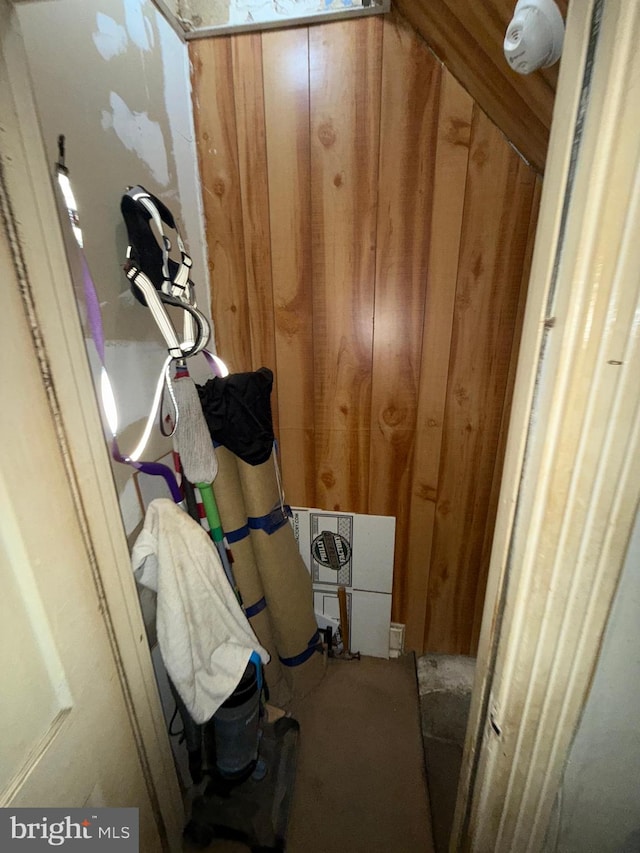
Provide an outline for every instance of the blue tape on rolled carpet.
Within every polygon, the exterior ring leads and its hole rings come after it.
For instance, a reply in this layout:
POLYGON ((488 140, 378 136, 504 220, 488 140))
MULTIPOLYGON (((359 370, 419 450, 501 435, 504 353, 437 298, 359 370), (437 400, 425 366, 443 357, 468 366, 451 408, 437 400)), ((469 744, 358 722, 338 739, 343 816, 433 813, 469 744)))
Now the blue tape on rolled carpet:
POLYGON ((267 514, 259 517, 249 517, 247 521, 249 528, 253 530, 261 530, 271 535, 284 526, 292 515, 292 511, 290 506, 286 505, 282 507, 280 505, 267 514))
POLYGON ((280 657, 280 660, 282 664, 288 667, 295 667, 300 665, 307 661, 315 652, 322 652, 322 642, 318 631, 316 631, 310 640, 306 649, 296 656, 286 658, 280 657))
POLYGON ((231 545, 240 541, 246 538, 250 535, 250 530, 248 525, 245 525, 237 529, 226 533, 227 542, 231 545))
POLYGON ((250 535, 250 530, 261 530, 269 535, 271 535, 276 532, 284 526, 292 515, 292 511, 289 505, 282 507, 278 507, 266 515, 258 517, 251 517, 247 519, 247 524, 235 530, 226 533, 226 537, 229 544, 240 541, 250 535))
POLYGON ((252 605, 245 608, 245 613, 248 619, 253 617, 265 609, 267 605, 266 598, 263 596, 262 598, 252 605))

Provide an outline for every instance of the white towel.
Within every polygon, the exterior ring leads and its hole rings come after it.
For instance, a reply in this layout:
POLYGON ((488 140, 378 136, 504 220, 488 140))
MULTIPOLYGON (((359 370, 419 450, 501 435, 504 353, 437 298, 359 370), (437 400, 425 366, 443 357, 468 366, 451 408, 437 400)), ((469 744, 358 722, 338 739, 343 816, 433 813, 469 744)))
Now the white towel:
POLYGON ((156 499, 149 504, 143 529, 136 541, 132 554, 132 565, 139 583, 158 592, 156 623, 159 646, 167 671, 196 724, 206 722, 232 693, 242 676, 253 651, 258 651, 263 663, 269 662, 269 654, 259 643, 227 580, 216 548, 204 529, 174 503, 166 499, 156 499))

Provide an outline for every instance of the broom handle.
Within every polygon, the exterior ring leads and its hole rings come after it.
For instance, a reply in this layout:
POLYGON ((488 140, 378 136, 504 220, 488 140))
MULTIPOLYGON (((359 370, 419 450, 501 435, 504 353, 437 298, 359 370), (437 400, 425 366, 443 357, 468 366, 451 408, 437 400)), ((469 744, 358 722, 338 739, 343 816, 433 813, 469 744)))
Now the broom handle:
POLYGON ((337 592, 338 596, 340 619, 340 628, 342 637, 343 651, 347 653, 350 651, 350 637, 348 611, 346 591, 345 587, 340 586, 337 592))
POLYGON ((219 542, 223 541, 224 535, 222 529, 221 522, 217 505, 211 484, 200 482, 194 483, 200 492, 210 530, 211 537, 215 542, 219 542))
POLYGON ((183 489, 188 512, 191 517, 200 524, 200 516, 193 486, 183 474, 181 484, 183 489))
POLYGON ((237 594, 237 589, 231 566, 229 560, 224 543, 224 537, 217 505, 211 484, 204 483, 200 482, 195 484, 200 492, 210 530, 210 534, 220 555, 224 571, 232 587, 237 594))

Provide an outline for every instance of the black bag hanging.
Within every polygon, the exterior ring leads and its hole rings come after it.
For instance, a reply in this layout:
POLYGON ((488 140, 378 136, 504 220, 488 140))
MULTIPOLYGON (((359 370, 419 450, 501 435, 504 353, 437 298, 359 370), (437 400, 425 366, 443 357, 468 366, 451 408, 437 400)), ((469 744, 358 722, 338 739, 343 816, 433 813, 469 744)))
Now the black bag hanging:
POLYGON ((214 377, 198 388, 203 412, 213 440, 227 448, 248 464, 258 465, 268 460, 273 449, 274 435, 270 399, 274 376, 270 369, 263 367, 253 372, 231 374, 226 377, 214 377))

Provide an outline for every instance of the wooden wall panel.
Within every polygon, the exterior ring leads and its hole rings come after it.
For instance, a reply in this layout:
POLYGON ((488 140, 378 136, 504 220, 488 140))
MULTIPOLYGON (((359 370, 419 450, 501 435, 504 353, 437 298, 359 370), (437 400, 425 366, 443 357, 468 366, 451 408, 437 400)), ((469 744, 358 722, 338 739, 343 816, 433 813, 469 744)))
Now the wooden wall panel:
POLYGON ((271 359, 278 381, 276 396, 284 483, 291 504, 397 515, 393 616, 407 625, 407 646, 416 650, 473 653, 491 535, 527 272, 529 238, 536 221, 535 175, 463 89, 400 17, 393 15, 190 44, 194 66, 194 96, 212 269, 213 307, 219 352, 236 370, 257 368, 256 358, 271 359), (259 313, 241 324, 239 306, 259 313))
MULTIPOLYGON (((251 367, 275 364, 274 316, 271 274, 271 251, 264 95, 262 68, 262 41, 258 34, 239 35, 231 41, 231 45, 237 142, 244 248, 246 295, 250 335, 251 367)), ((273 411, 274 425, 278 427, 277 373, 274 377, 273 411)))
POLYGON ((415 450, 410 488, 411 500, 407 532, 407 561, 405 571, 397 574, 394 590, 394 618, 406 620, 406 640, 411 648, 422 648, 424 642, 430 565, 448 382, 450 351, 468 163, 473 100, 449 73, 442 74, 433 194, 433 214, 431 222, 427 298, 422 336, 422 350, 415 450))
POLYGON ((509 367, 498 441, 498 446, 495 456, 495 464, 488 507, 476 594, 473 628, 470 646, 473 650, 478 646, 484 607, 484 593, 487 583, 493 539, 493 531, 497 514, 511 408, 516 375, 519 347, 524 319, 529 278, 534 246, 542 187, 542 179, 537 177, 535 184, 528 230, 527 244, 523 264, 519 300, 516 312, 513 340, 510 356, 509 367))
POLYGON ((470 653, 477 589, 486 523, 519 300, 523 261, 526 250, 535 176, 512 149, 502 144, 499 131, 476 106, 474 111, 465 199, 442 450, 427 605, 426 646, 433 651, 446 651, 452 644, 463 653, 470 653))
POLYGON ((423 49, 414 31, 398 18, 394 25, 386 28, 383 51, 384 76, 381 103, 380 147, 380 167, 378 175, 378 203, 373 353, 370 482, 369 511, 374 514, 405 516, 408 508, 406 498, 415 433, 420 371, 421 344, 427 285, 427 271, 430 248, 429 236, 432 212, 439 92, 442 69, 439 63, 423 49), (398 484, 397 494, 387 488, 390 481, 398 484), (395 169, 385 169, 385 162, 395 163, 395 169))
POLYGON ((202 185, 211 281, 212 312, 218 349, 232 371, 250 370, 252 366, 248 293, 246 285, 244 232, 235 111, 235 86, 232 61, 232 36, 195 42, 190 49, 192 68, 192 84, 195 96, 194 115, 199 163, 202 185))
MULTIPOLYGON (((408 530, 412 516, 412 483, 421 374, 422 336, 425 320, 429 257, 435 246, 431 240, 433 215, 442 68, 432 55, 424 49, 417 34, 399 17, 385 28, 383 51, 383 82, 381 108, 380 153, 374 332, 369 512, 397 517, 394 583, 394 609, 399 615, 415 602, 409 550, 419 542, 410 543, 408 530)), ((425 599, 416 615, 424 620, 425 599)), ((425 568, 424 550, 418 558, 425 568)), ((416 573, 420 579, 426 574, 423 569, 416 573)), ((418 528, 425 529, 423 516, 418 528)))
POLYGON ((314 422, 313 304, 312 299, 309 110, 309 58, 308 31, 305 27, 263 33, 265 105, 268 163, 269 205, 276 355, 275 365, 279 383, 278 390, 279 404, 288 416, 280 424, 280 447, 282 472, 288 499, 294 505, 314 504, 316 476, 314 422))
POLYGON ((312 275, 313 279, 314 363, 317 483, 316 499, 323 508, 367 512, 368 496, 373 321, 375 270, 377 181, 380 108, 382 17, 365 17, 355 29, 350 21, 309 28, 309 69, 311 124, 312 275))

